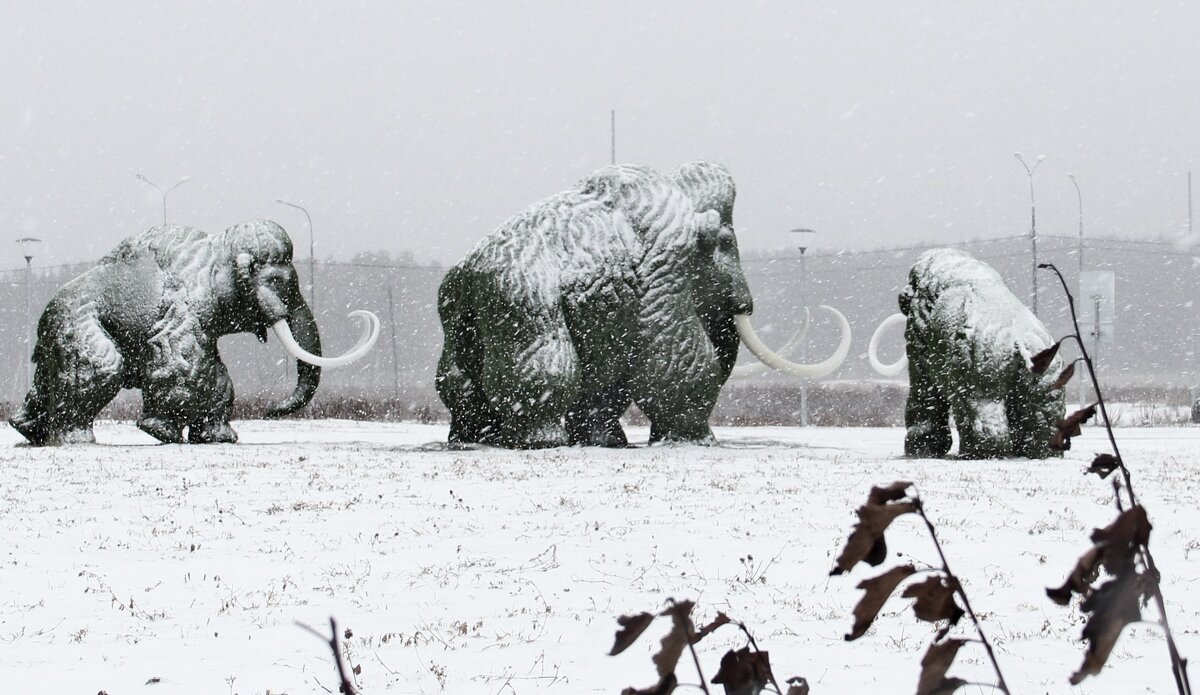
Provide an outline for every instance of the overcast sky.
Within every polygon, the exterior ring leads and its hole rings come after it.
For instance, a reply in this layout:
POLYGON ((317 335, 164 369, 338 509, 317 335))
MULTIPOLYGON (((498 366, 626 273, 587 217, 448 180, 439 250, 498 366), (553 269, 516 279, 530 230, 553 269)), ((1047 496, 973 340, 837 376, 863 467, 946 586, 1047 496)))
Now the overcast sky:
POLYGON ((361 250, 413 250, 419 259, 457 260, 484 234, 529 204, 569 186, 610 159, 610 110, 617 111, 617 160, 668 169, 694 159, 716 159, 731 168, 740 189, 736 217, 743 249, 790 248, 792 227, 815 228, 814 249, 833 250, 1023 234, 1029 227, 1029 179, 1012 153, 1045 158, 1034 178, 1040 234, 1077 234, 1078 200, 1067 174, 1075 173, 1082 191, 1086 234, 1150 239, 1186 232, 1188 170, 1200 181, 1200 2, 923 2, 733 3, 727 2, 321 3, 275 0, 248 2, 72 2, 4 0, 0 13, 0 269, 21 266, 16 237, 41 237, 34 264, 95 259, 121 239, 161 221, 160 194, 136 178, 139 172, 164 188, 190 176, 168 199, 169 220, 216 232, 242 220, 267 216, 284 224, 306 258, 308 238, 303 214, 274 202, 281 197, 305 206, 314 218, 317 257, 345 259, 361 250))

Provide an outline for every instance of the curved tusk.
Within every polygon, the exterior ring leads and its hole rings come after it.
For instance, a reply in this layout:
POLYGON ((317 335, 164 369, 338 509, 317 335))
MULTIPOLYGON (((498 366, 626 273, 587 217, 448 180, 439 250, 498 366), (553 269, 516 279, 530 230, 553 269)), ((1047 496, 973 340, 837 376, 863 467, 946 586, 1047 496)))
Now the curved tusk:
POLYGON ((347 353, 338 357, 325 357, 313 355, 302 349, 295 340, 285 318, 277 322, 271 327, 287 352, 297 359, 321 368, 333 368, 347 365, 359 359, 369 352, 378 338, 380 331, 380 323, 377 315, 365 310, 355 310, 348 315, 359 319, 363 325, 363 331, 357 344, 347 353))
POLYGON ((746 346, 756 357, 769 366, 785 374, 802 378, 820 378, 833 372, 843 363, 849 351, 851 342, 851 332, 849 324, 845 316, 832 307, 822 305, 821 308, 831 312, 839 322, 841 331, 841 341, 832 355, 824 361, 810 365, 806 365, 790 362, 769 349, 755 335, 747 314, 739 314, 734 317, 739 335, 746 346))
MULTIPOLYGON (((770 371, 770 367, 760 361, 756 361, 748 364, 735 366, 730 373, 730 379, 746 379, 762 375, 770 371)), ((804 321, 801 327, 784 345, 778 352, 782 355, 789 355, 792 348, 804 338, 811 324, 811 314, 809 309, 805 306, 804 315, 804 321)))
POLYGON ((360 336, 354 347, 348 352, 352 353, 365 346, 367 350, 371 349, 377 340, 380 330, 380 323, 378 318, 371 312, 364 310, 353 310, 348 316, 354 318, 362 318, 360 322, 362 329, 360 336))
POLYGON ((906 369, 908 362, 906 354, 902 354, 899 360, 890 365, 880 362, 877 355, 877 350, 880 339, 884 332, 894 325, 906 323, 906 316, 901 313, 896 313, 885 319, 877 328, 873 334, 868 346, 868 359, 873 369, 882 376, 890 377, 899 375, 906 369))

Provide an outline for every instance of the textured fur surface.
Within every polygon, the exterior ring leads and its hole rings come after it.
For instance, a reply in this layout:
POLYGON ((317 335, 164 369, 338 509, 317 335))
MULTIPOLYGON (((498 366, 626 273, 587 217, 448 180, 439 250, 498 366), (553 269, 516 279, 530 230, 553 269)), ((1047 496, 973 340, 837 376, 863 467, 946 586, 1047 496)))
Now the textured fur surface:
POLYGON ((438 370, 437 389, 452 414, 451 443, 481 442, 516 447, 552 446, 570 443, 618 446, 627 443, 617 419, 632 399, 652 421, 652 440, 712 441, 707 419, 732 363, 709 336, 717 322, 704 322, 701 308, 748 304, 748 298, 722 302, 705 296, 715 285, 699 286, 706 268, 711 280, 719 271, 711 268, 726 216, 730 223, 724 244, 733 251, 738 279, 723 284, 744 289, 732 234, 732 180, 718 164, 700 164, 689 180, 696 190, 712 190, 713 197, 729 201, 726 215, 715 209, 720 201, 708 202, 702 211, 677 179, 645 167, 623 165, 602 168, 571 189, 537 203, 487 236, 446 276, 439 291, 439 308, 446 340, 438 370), (703 167, 724 172, 728 193, 703 175, 703 167))
POLYGON ((910 456, 944 456, 952 446, 950 416, 958 427, 960 456, 971 458, 1021 456, 1041 459, 1055 454, 1047 447, 1056 423, 1064 416, 1065 405, 1062 390, 1048 390, 1061 366, 1060 358, 1043 377, 1030 372, 1030 358, 1054 343, 1045 327, 1008 288, 993 268, 956 249, 934 249, 921 255, 910 270, 908 284, 899 297, 901 311, 907 315, 906 336, 910 389, 906 411, 905 453, 910 456))
MULTIPOLYGON (((233 398, 233 385, 216 349, 219 336, 251 330, 265 340, 265 328, 283 316, 270 314, 288 311, 281 304, 302 302, 291 265, 292 244, 283 229, 271 221, 256 221, 240 224, 214 235, 182 226, 159 226, 126 239, 91 269, 64 285, 51 300, 40 319, 33 358, 36 368, 33 385, 11 422, 33 445, 92 442, 92 419, 123 388, 142 388, 144 414, 138 426, 163 441, 182 442, 186 426, 190 442, 235 441, 237 437, 227 422, 233 398), (262 307, 262 287, 271 287, 270 296, 288 298, 272 309, 262 307)), ((302 390, 310 397, 319 373, 306 365, 301 370, 302 390)))

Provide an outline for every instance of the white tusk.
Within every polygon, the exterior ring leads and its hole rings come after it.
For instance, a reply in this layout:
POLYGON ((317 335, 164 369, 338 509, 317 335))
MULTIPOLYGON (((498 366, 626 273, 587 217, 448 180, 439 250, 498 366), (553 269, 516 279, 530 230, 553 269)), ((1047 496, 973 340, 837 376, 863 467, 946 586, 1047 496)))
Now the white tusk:
MULTIPOLYGON (((759 361, 747 364, 734 366, 729 377, 735 379, 747 379, 765 374, 770 371, 770 367, 759 361)), ((789 355, 791 348, 800 342, 806 335, 811 322, 810 310, 805 306, 804 315, 804 321, 801 327, 784 345, 778 352, 782 355, 789 355)))
POLYGON ((297 359, 322 368, 333 368, 347 365, 361 358, 370 351, 380 334, 380 323, 377 315, 365 310, 355 310, 348 315, 359 319, 363 325, 363 331, 357 344, 348 352, 341 356, 332 358, 313 355, 302 349, 295 340, 285 319, 276 323, 271 327, 287 352, 297 359))
POLYGON ((814 379, 828 375, 837 369, 844 361, 849 351, 851 343, 851 329, 845 316, 832 307, 822 305, 821 308, 831 312, 839 322, 841 331, 841 341, 832 355, 824 361, 815 364, 807 365, 790 362, 769 349, 756 337, 747 314, 739 314, 734 317, 739 335, 748 349, 762 362, 782 373, 797 377, 814 379))
POLYGON ((900 312, 890 316, 879 325, 873 334, 868 347, 868 359, 873 369, 882 376, 890 377, 899 375, 906 369, 908 362, 906 354, 902 354, 899 360, 890 365, 880 362, 877 355, 878 344, 884 332, 894 324, 906 324, 906 316, 900 312))

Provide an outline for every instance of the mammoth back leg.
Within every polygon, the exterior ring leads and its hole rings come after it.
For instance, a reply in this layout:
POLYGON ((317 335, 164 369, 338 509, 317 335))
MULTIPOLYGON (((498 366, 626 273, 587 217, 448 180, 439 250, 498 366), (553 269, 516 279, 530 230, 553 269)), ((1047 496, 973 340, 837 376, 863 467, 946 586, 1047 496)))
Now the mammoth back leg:
POLYGON ((1049 443, 1059 421, 1065 417, 1065 396, 1062 389, 1050 391, 1041 382, 1039 377, 1025 369, 1022 361, 1021 370, 1006 400, 1006 408, 1014 455, 1034 459, 1042 459, 1054 456, 1061 456, 1063 452, 1050 449, 1049 443))
POLYGON ((1011 384, 1013 367, 985 359, 972 351, 964 351, 953 362, 942 378, 948 380, 947 391, 951 392, 951 409, 959 436, 959 454, 961 458, 975 459, 1008 457, 1012 455, 1012 443, 1006 407, 1007 384, 1011 384))
POLYGON ((552 310, 540 317, 509 309, 496 312, 489 321, 481 325, 483 359, 479 384, 499 422, 495 443, 512 448, 537 448, 567 445, 569 441, 564 422, 565 413, 578 398, 580 383, 578 359, 569 332, 560 312, 552 310))
POLYGON ((439 362, 435 384, 439 396, 451 414, 451 421, 448 442, 452 444, 486 443, 498 430, 499 421, 493 409, 479 389, 477 380, 470 377, 457 362, 455 349, 448 344, 444 349, 439 362))
POLYGON ((951 406, 959 435, 959 454, 961 458, 974 459, 1007 457, 1012 455, 1012 444, 1004 401, 986 397, 975 397, 965 396, 951 406))
POLYGON ((918 361, 909 360, 910 387, 906 405, 905 418, 906 433, 905 440, 905 455, 911 457, 942 457, 948 453, 952 445, 952 434, 950 426, 950 403, 939 391, 928 364, 918 361))
POLYGON ((10 423, 35 446, 94 442, 92 427, 95 416, 114 398, 121 388, 123 359, 111 337, 100 324, 90 301, 74 301, 55 298, 48 305, 39 322, 38 339, 33 358, 36 366, 32 387, 10 423))

